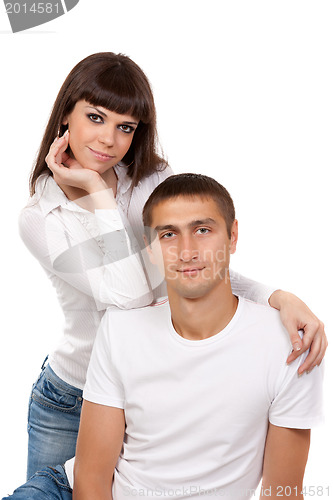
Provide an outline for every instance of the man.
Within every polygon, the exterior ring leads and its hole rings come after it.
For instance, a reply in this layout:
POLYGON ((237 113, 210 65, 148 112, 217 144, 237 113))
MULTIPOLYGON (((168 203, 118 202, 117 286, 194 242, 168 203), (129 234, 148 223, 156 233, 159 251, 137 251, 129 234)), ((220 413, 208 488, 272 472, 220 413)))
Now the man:
POLYGON ((290 348, 288 336, 284 333, 277 313, 267 308, 239 299, 232 294, 228 273, 230 254, 235 252, 238 233, 232 200, 224 188, 210 178, 197 175, 181 175, 166 180, 154 192, 144 208, 144 225, 156 231, 156 236, 149 234, 152 261, 163 267, 168 290, 169 301, 147 308, 127 312, 111 311, 107 313, 92 356, 85 393, 85 401, 78 441, 74 485, 74 499, 111 498, 111 471, 115 470, 113 492, 116 500, 134 496, 193 497, 216 494, 226 498, 248 498, 259 482, 263 466, 263 489, 274 499, 288 486, 296 499, 301 496, 302 482, 310 440, 310 427, 321 418, 320 406, 321 370, 317 368, 312 374, 298 377, 297 366, 286 366, 284 360, 290 348))
MULTIPOLYGON (((211 496, 238 500, 250 498, 263 475, 262 498, 302 498, 302 483, 310 441, 310 428, 321 420, 322 367, 317 368, 309 374, 298 376, 297 369, 303 358, 290 365, 284 364, 291 344, 275 310, 238 298, 232 294, 228 272, 230 255, 235 252, 238 234, 233 203, 227 191, 213 179, 197 174, 182 174, 169 178, 157 187, 146 204, 143 215, 150 257, 165 275, 169 299, 149 307, 128 311, 109 309, 104 317, 95 344, 87 376, 74 471, 74 500, 110 499, 119 500, 136 497, 181 498, 211 496)), ((53 487, 58 489, 46 498, 70 498, 70 489, 63 482, 62 468, 56 468, 52 475, 53 487)), ((73 481, 70 463, 66 463, 66 470, 71 486, 73 481)))

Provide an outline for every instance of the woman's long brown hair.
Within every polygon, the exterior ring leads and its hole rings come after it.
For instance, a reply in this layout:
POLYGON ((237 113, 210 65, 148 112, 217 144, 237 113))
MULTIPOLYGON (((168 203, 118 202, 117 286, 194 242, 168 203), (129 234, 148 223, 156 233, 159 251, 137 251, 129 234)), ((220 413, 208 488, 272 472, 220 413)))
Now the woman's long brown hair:
POLYGON ((46 173, 52 175, 45 161, 50 147, 56 136, 64 134, 66 127, 62 123, 67 115, 72 112, 76 103, 81 100, 85 100, 94 106, 101 106, 111 111, 121 114, 129 114, 139 120, 139 124, 134 134, 131 146, 123 159, 124 163, 129 165, 127 173, 132 180, 132 187, 136 186, 140 180, 156 171, 165 169, 167 162, 157 153, 157 145, 156 113, 153 95, 148 79, 138 65, 125 55, 108 52, 92 54, 77 64, 68 75, 59 92, 53 107, 30 179, 30 195, 34 194, 36 181, 41 174, 46 173))

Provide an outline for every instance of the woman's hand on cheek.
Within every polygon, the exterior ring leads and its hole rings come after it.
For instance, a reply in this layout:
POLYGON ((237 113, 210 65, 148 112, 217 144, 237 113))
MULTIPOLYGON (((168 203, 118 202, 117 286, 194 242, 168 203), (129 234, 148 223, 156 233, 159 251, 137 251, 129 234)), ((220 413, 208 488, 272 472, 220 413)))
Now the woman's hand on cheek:
POLYGON ((61 137, 55 139, 51 146, 48 154, 45 159, 49 169, 52 171, 54 180, 59 186, 63 185, 78 188, 83 190, 90 194, 107 188, 107 185, 98 172, 82 167, 79 162, 69 156, 66 152, 69 142, 69 133, 68 131, 61 137))

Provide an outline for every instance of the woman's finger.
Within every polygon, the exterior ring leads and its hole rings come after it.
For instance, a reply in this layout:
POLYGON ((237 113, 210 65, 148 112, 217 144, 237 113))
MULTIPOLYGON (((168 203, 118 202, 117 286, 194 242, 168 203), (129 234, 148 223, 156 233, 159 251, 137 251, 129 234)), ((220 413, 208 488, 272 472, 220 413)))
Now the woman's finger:
POLYGON ((301 374, 305 372, 309 372, 316 366, 320 364, 324 356, 327 347, 327 343, 326 339, 318 335, 313 341, 308 355, 301 366, 299 368, 298 373, 301 374))
POLYGON ((62 163, 62 155, 66 150, 68 146, 69 137, 68 130, 62 137, 58 138, 53 142, 51 146, 48 154, 45 159, 46 162, 49 168, 52 170, 58 166, 62 163))

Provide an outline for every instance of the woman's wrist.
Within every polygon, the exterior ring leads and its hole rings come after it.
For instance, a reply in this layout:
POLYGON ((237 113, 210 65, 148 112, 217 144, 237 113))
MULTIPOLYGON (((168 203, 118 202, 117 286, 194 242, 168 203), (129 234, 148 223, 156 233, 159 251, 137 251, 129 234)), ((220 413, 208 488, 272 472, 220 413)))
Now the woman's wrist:
POLYGON ((89 197, 91 199, 94 209, 94 210, 101 209, 116 209, 117 205, 112 188, 107 187, 102 190, 91 193, 89 197))
POLYGON ((88 194, 92 194, 108 189, 108 186, 102 177, 97 173, 95 174, 97 174, 95 179, 90 182, 89 183, 86 187, 86 189, 85 189, 88 194))
POLYGON ((107 186, 102 189, 92 192, 85 196, 76 199, 74 202, 82 208, 91 212, 94 212, 99 209, 105 210, 112 209, 117 209, 117 204, 113 192, 112 188, 108 188, 107 186))
POLYGON ((280 310, 283 303, 286 299, 287 295, 290 295, 289 292, 286 292, 280 289, 276 289, 271 295, 268 300, 269 305, 274 308, 278 310, 280 310))

